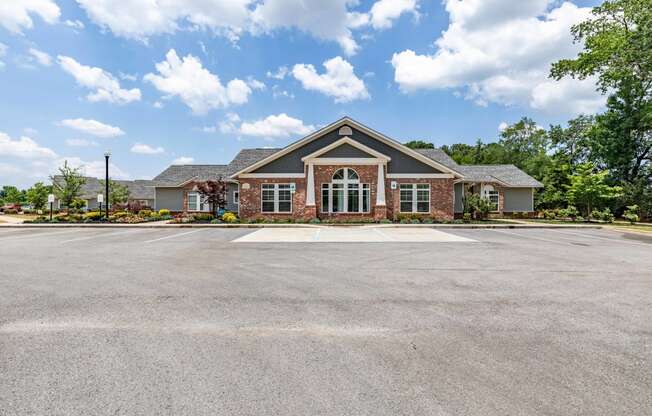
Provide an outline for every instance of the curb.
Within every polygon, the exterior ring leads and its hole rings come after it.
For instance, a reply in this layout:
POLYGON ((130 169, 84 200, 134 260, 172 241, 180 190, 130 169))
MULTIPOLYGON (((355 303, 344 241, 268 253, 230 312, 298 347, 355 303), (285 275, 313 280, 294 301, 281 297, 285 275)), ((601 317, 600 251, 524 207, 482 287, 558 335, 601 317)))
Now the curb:
POLYGON ((300 228, 323 228, 328 227, 369 228, 423 228, 446 229, 603 229, 602 225, 564 224, 525 224, 507 223, 505 224, 384 224, 344 225, 322 224, 5 224, 0 225, 0 229, 5 228, 143 228, 148 229, 157 228, 164 229, 187 228, 300 228))

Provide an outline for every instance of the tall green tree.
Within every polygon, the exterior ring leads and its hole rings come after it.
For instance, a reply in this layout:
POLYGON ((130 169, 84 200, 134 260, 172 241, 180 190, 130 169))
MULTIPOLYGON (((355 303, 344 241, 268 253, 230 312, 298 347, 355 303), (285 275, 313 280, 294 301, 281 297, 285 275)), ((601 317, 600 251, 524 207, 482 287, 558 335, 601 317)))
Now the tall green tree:
POLYGON ((26 200, 25 197, 25 193, 14 186, 4 186, 2 192, 3 198, 2 198, 5 204, 24 204, 26 200))
POLYGON ((43 209, 47 206, 48 196, 52 192, 52 187, 44 185, 42 182, 36 182, 31 188, 27 190, 27 201, 36 209, 43 209))
POLYGON ((568 190, 568 201, 582 210, 583 214, 588 217, 593 209, 602 209, 606 203, 621 196, 622 192, 622 188, 618 186, 611 186, 607 183, 608 171, 595 171, 595 164, 589 163, 580 164, 577 168, 576 173, 569 177, 570 183, 567 188, 568 190))
MULTIPOLYGON (((122 204, 126 203, 129 199, 130 195, 130 191, 128 187, 117 182, 109 179, 109 202, 111 205, 122 204)), ((103 194, 106 198, 105 191, 105 187, 106 181, 100 180, 102 190, 101 194, 103 194)))
POLYGON ((539 180, 543 179, 546 170, 551 163, 550 156, 547 154, 550 147, 550 141, 546 130, 540 127, 531 119, 524 117, 518 122, 505 128, 501 133, 501 138, 499 142, 504 149, 505 154, 503 163, 513 164, 527 173, 539 180))
POLYGON ((591 156, 591 134, 595 124, 595 117, 591 115, 582 115, 569 121, 567 127, 562 127, 561 125, 551 126, 548 132, 550 139, 550 144, 554 151, 553 157, 556 163, 564 162, 573 167, 579 164, 588 162, 591 156))
POLYGON ((597 127, 594 133, 592 148, 594 161, 611 171, 617 179, 630 183, 636 182, 645 174, 652 159, 652 0, 610 0, 593 9, 591 18, 572 27, 572 32, 576 42, 583 42, 584 48, 575 59, 564 59, 552 65, 551 76, 556 79, 569 76, 581 79, 596 77, 600 91, 610 94, 607 112, 597 117, 597 127))
POLYGON ((73 168, 68 165, 67 161, 64 161, 64 165, 59 168, 59 177, 50 177, 53 188, 53 192, 60 201, 63 206, 70 207, 75 200, 80 197, 82 188, 86 182, 85 178, 82 174, 81 168, 73 168))

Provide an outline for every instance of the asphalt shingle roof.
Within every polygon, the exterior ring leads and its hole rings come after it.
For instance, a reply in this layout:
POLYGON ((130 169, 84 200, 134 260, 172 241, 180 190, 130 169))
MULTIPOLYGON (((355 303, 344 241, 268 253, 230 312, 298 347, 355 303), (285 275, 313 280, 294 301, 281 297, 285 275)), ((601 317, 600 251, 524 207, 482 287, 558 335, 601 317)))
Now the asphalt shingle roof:
POLYGON ((454 170, 458 170, 459 165, 447 154, 443 150, 439 149, 416 149, 416 151, 431 159, 440 163, 445 166, 454 170))
POLYGON ((282 149, 277 148, 255 148, 251 149, 242 149, 235 157, 228 166, 229 168, 229 174, 231 175, 275 153, 282 149))
POLYGON ((543 187, 541 183, 513 165, 461 165, 459 170, 464 174, 465 179, 475 181, 483 181, 488 182, 496 179, 510 186, 517 187, 543 187))
POLYGON ((155 186, 177 186, 189 180, 194 179, 200 181, 215 180, 221 177, 224 179, 228 177, 228 165, 171 165, 153 179, 155 186))
POLYGON ((465 180, 481 182, 490 182, 499 181, 513 187, 542 187, 542 184, 515 166, 513 165, 458 165, 450 156, 440 149, 417 149, 418 152, 438 162, 463 174, 465 180))
MULTIPOLYGON (((132 181, 120 180, 111 180, 123 186, 127 186, 130 192, 130 199, 155 199, 155 192, 152 181, 146 180, 136 180, 132 181)), ((100 179, 92 177, 85 177, 86 181, 81 190, 81 198, 86 199, 95 199, 99 193, 103 193, 104 189, 104 186, 100 179)), ((58 175, 54 177, 54 181, 58 183, 64 179, 58 175)))

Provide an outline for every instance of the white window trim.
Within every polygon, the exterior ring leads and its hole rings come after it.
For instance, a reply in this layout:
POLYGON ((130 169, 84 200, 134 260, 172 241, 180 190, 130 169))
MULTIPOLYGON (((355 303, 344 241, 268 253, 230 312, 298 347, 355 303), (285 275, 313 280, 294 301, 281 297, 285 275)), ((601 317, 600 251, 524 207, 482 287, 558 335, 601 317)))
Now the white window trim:
POLYGON ((234 205, 239 205, 239 190, 234 190, 232 193, 232 201, 234 205))
POLYGON ((202 205, 201 196, 200 192, 192 191, 187 193, 186 202, 186 207, 188 212, 208 212, 210 211, 210 207, 208 207, 208 204, 203 204, 206 205, 206 209, 202 210, 201 207, 202 205), (196 201, 198 202, 196 204, 193 210, 190 207, 190 195, 192 194, 197 195, 196 201))
POLYGON ((343 179, 331 179, 331 182, 327 183, 322 183, 320 187, 321 208, 320 211, 325 214, 366 214, 371 212, 371 184, 360 182, 360 177, 357 171, 351 168, 340 168, 335 171, 333 175, 343 169, 343 179), (341 184, 343 187, 343 211, 333 212, 333 184, 341 184), (358 211, 348 211, 348 197, 349 185, 355 185, 358 184, 358 211), (365 184, 368 188, 369 192, 369 199, 368 210, 364 212, 364 188, 365 184), (323 197, 324 185, 327 185, 328 189, 328 209, 325 211, 323 204, 323 197), (351 169, 359 179, 348 179, 349 169, 351 169))
POLYGON ((400 183, 398 187, 399 195, 399 212, 402 213, 423 214, 427 214, 431 212, 431 200, 432 196, 431 191, 431 185, 422 183, 400 183), (423 212, 418 211, 418 194, 417 185, 428 185, 428 210, 423 212), (411 204, 412 202, 412 207, 411 211, 403 211, 401 207, 402 202, 401 197, 401 186, 405 186, 403 185, 408 185, 412 187, 412 197, 411 204))
POLYGON ((261 203, 260 207, 261 213, 266 214, 293 214, 293 195, 290 190, 290 211, 279 211, 279 185, 286 185, 291 188, 291 183, 266 183, 264 184, 260 184, 260 199, 261 203), (273 198, 274 206, 274 211, 263 211, 263 189, 265 185, 274 187, 274 200, 273 198))

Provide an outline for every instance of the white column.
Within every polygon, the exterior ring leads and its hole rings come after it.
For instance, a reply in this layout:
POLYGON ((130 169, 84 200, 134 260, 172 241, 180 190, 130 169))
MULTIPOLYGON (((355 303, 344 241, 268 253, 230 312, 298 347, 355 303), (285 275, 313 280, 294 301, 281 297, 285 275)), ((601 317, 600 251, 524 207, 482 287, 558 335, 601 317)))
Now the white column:
POLYGON ((313 164, 309 163, 308 167, 308 171, 306 195, 306 206, 315 206, 315 202, 314 169, 313 164))
POLYGON ((385 191, 385 187, 384 168, 383 164, 379 162, 378 166, 377 189, 377 195, 376 206, 386 206, 385 191))

